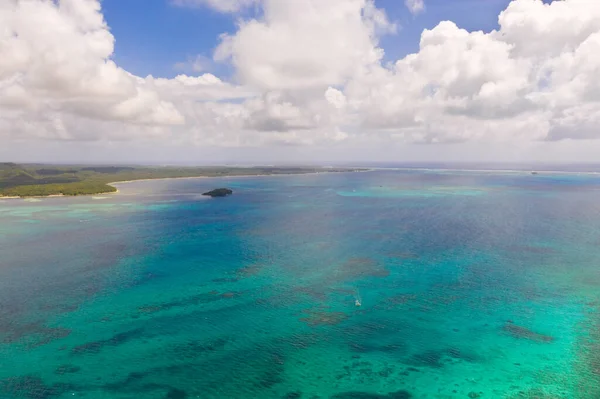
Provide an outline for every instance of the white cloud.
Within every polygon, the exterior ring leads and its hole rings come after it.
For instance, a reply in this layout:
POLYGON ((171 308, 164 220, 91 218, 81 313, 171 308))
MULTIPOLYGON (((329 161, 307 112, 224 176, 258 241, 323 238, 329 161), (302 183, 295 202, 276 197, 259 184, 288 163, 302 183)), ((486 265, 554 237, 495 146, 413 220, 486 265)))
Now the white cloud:
POLYGON ((400 140, 431 142, 478 140, 492 142, 512 140, 555 140, 569 138, 600 138, 600 132, 594 128, 596 110, 600 110, 600 85, 595 77, 600 69, 600 7, 590 8, 587 0, 567 0, 546 5, 538 0, 514 0, 500 16, 500 30, 489 33, 461 31, 453 22, 441 22, 435 29, 423 31, 419 52, 399 60, 390 68, 381 67, 351 80, 344 90, 348 102, 361 117, 363 129, 387 130, 400 140))
POLYGON ((323 87, 333 84, 341 84, 364 69, 379 63, 383 55, 383 50, 377 47, 377 32, 394 30, 394 25, 389 22, 382 11, 376 9, 370 0, 322 0, 291 1, 265 0, 263 18, 259 20, 254 19, 242 22, 238 31, 233 35, 225 35, 215 53, 215 59, 221 61, 231 61, 236 68, 239 78, 243 82, 266 90, 289 89, 301 89, 323 87))
POLYGON ((177 71, 188 73, 199 73, 208 71, 211 68, 212 60, 204 56, 200 55, 196 55, 195 57, 188 58, 188 60, 184 62, 179 62, 174 64, 173 68, 177 71))
POLYGON ((151 76, 143 79, 143 83, 147 86, 152 88, 160 94, 162 98, 175 102, 190 101, 200 101, 204 102, 209 101, 237 100, 256 96, 258 92, 240 86, 236 86, 225 82, 213 75, 208 73, 198 76, 179 75, 172 79, 154 78, 151 76))
POLYGON ((425 11, 425 5, 424 0, 405 0, 405 4, 409 11, 413 14, 418 14, 424 11, 425 11))
MULTIPOLYGON (((126 71, 118 67, 110 58, 113 51, 114 39, 104 21, 97 0, 62 0, 58 5, 49 1, 23 0, 17 2, 3 0, 0 10, 0 20, 3 28, 0 33, 0 93, 3 105, 18 108, 24 113, 33 113, 37 116, 71 113, 98 119, 117 120, 129 123, 150 124, 181 124, 185 120, 172 103, 166 102, 126 71)), ((61 117, 52 116, 53 126, 58 126, 57 120, 61 117)))
POLYGON ((190 7, 197 7, 204 6, 209 7, 218 11, 226 13, 233 12, 237 12, 245 8, 253 5, 259 2, 259 0, 172 0, 172 3, 179 6, 190 7))
POLYGON ((346 98, 345 96, 341 91, 331 87, 329 87, 326 91, 325 93, 325 97, 327 101, 337 109, 343 109, 346 105, 346 98))
MULTIPOLYGON (((600 80, 600 7, 591 7, 589 0, 566 0, 545 4, 540 0, 513 0, 499 16, 499 30, 490 32, 468 32, 448 20, 422 33, 419 51, 390 63, 382 63, 384 52, 379 43, 381 35, 395 33, 398 28, 372 0, 305 0, 177 1, 181 5, 204 5, 225 12, 236 12, 248 6, 260 7, 259 17, 240 21, 236 32, 220 37, 213 59, 233 65, 236 84, 205 72, 205 58, 192 58, 181 71, 200 76, 180 75, 172 79, 135 76, 113 63, 114 38, 102 17, 99 0, 0 0, 0 137, 6 143, 21 139, 85 141, 153 140, 202 146, 247 147, 277 144, 320 145, 342 141, 360 143, 361 148, 371 143, 475 143, 479 145, 527 145, 534 142, 600 138, 600 80)), ((420 1, 406 3, 419 11, 420 1)))
POLYGON ((514 46, 515 56, 549 58, 573 51, 591 35, 599 31, 600 21, 600 8, 596 2, 587 0, 569 0, 555 1, 550 4, 545 4, 540 0, 520 0, 512 1, 499 17, 500 30, 499 39, 514 46))

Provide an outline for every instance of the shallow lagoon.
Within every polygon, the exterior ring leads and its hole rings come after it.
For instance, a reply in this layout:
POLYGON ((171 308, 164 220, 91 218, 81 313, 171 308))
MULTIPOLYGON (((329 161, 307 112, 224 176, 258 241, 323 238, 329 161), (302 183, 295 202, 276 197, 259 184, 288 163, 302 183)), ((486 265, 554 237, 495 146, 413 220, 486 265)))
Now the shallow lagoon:
POLYGON ((378 172, 246 178, 169 180, 122 184, 119 194, 103 198, 50 198, 38 202, 0 201, 0 398, 479 398, 600 398, 600 246, 600 179, 593 175, 536 175, 495 172, 376 171, 378 172), (198 194, 219 186, 231 187, 236 194, 224 199, 206 199, 198 194), (358 296, 363 306, 354 306, 358 296))

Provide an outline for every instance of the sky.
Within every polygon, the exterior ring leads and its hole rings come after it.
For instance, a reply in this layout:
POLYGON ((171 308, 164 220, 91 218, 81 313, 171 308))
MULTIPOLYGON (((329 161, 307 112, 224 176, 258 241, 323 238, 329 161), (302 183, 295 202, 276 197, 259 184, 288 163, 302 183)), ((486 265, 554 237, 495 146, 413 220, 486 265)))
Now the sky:
POLYGON ((0 160, 19 162, 196 164, 229 163, 292 163, 482 161, 503 162, 595 162, 600 149, 600 1, 594 0, 67 0, 0 0, 0 160))

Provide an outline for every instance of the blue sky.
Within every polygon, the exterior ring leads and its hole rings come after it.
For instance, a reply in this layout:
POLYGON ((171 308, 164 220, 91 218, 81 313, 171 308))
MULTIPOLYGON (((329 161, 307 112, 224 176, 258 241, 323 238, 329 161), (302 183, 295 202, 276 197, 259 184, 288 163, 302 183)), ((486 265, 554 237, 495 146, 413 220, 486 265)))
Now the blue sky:
MULTIPOLYGON (((178 63, 183 62, 200 55, 211 58, 220 34, 235 32, 238 15, 219 13, 207 7, 185 8, 172 5, 168 0, 103 0, 102 4, 104 16, 116 40, 114 59, 123 68, 139 76, 172 77, 182 72, 173 66, 178 63)), ((490 31, 497 28, 498 15, 508 4, 510 0, 427 0, 426 5, 426 12, 413 16, 406 8, 401 0, 376 0, 376 5, 386 10, 389 18, 401 26, 397 34, 384 36, 380 43, 385 50, 385 61, 394 61, 418 50, 420 36, 423 30, 433 28, 442 20, 453 20, 459 27, 472 31, 477 30, 490 31)), ((209 72, 226 79, 233 71, 225 64, 211 64, 209 72)))
POLYGON ((105 18, 116 40, 114 59, 120 66, 139 76, 151 75, 165 77, 171 77, 177 74, 174 65, 198 54, 211 55, 221 33, 234 31, 236 21, 229 15, 219 13, 206 8, 193 9, 171 6, 167 0, 104 0, 102 5, 105 18))

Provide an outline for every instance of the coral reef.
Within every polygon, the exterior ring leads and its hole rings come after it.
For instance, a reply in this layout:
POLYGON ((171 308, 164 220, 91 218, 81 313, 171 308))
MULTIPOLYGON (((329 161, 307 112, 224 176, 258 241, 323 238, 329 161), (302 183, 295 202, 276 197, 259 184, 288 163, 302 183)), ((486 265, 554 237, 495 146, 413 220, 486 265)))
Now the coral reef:
POLYGON ((301 318, 299 320, 311 326, 330 325, 336 325, 346 320, 348 317, 345 313, 341 312, 335 312, 328 311, 324 309, 310 309, 302 312, 307 316, 301 318))
POLYGON ((523 339, 531 340, 536 342, 545 343, 549 343, 554 341, 554 337, 536 332, 529 329, 525 327, 517 325, 509 321, 504 324, 503 330, 511 335, 516 338, 523 339))

